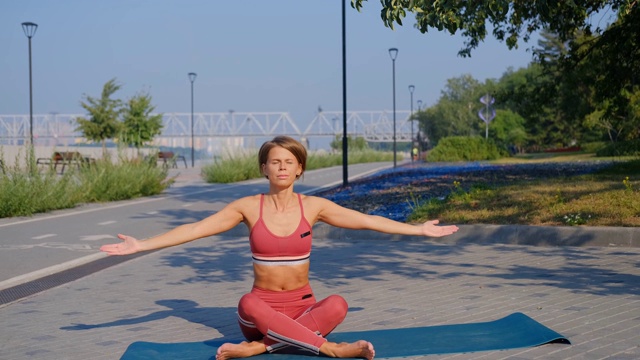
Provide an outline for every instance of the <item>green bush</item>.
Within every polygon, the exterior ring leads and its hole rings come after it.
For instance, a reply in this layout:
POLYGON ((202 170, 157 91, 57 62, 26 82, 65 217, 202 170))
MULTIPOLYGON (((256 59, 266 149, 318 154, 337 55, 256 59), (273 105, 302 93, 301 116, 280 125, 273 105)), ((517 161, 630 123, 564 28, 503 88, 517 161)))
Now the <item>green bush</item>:
POLYGON ((122 158, 115 164, 108 159, 103 159, 83 165, 79 169, 69 165, 63 175, 58 175, 52 165, 47 168, 38 168, 32 156, 27 160, 30 164, 25 170, 17 166, 6 168, 4 173, 0 171, 0 218, 20 216, 28 216, 38 213, 74 207, 82 203, 101 201, 123 200, 143 196, 158 195, 172 183, 174 179, 167 179, 168 170, 147 162, 122 158))
MULTIPOLYGON (((209 183, 227 183, 247 180, 261 177, 257 158, 257 154, 247 153, 239 154, 227 154, 221 159, 216 160, 211 164, 203 166, 202 171, 203 178, 209 183)), ((307 160, 307 165, 306 170, 310 170, 342 165, 342 153, 322 153, 309 153, 307 160)), ((370 150, 348 152, 349 164, 375 162, 392 161, 393 157, 393 153, 370 150)), ((397 159, 402 161, 402 155, 397 153, 397 159)))
POLYGON ((588 153, 596 153, 601 150, 605 148, 608 144, 602 141, 598 141, 596 142, 589 142, 580 144, 580 148, 583 152, 588 153))
POLYGON ((635 140, 624 141, 613 143, 608 145, 602 149, 596 152, 596 156, 600 157, 615 156, 636 156, 640 155, 640 139, 633 139, 635 140))
POLYGON ((497 147, 493 141, 478 137, 467 137, 457 136, 455 137, 448 137, 440 139, 437 145, 427 154, 427 161, 435 162, 450 161, 467 161, 494 160, 503 157, 508 156, 505 151, 497 147))
POLYGON ((54 172, 48 171, 42 174, 31 174, 26 171, 18 171, 10 168, 6 175, 0 175, 0 218, 19 216, 28 216, 37 213, 74 207, 80 202, 83 195, 80 188, 70 172, 61 176, 54 172))
POLYGON ((228 183, 257 178, 261 177, 257 158, 257 154, 242 153, 237 155, 227 154, 223 159, 217 159, 211 164, 203 166, 201 172, 205 181, 209 183, 228 183))
POLYGON ((95 163, 82 166, 77 172, 77 176, 83 189, 85 202, 101 202, 123 200, 159 194, 172 183, 174 179, 167 179, 168 171, 165 167, 160 167, 153 163, 136 159, 120 158, 116 164, 108 158, 98 159, 95 163))

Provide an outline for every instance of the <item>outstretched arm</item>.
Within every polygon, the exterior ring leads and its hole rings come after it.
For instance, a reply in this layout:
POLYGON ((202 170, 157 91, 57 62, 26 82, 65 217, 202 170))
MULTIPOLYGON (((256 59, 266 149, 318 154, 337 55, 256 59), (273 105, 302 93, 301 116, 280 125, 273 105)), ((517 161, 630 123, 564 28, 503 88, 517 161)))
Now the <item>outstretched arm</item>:
POLYGON ((439 220, 434 220, 428 221, 422 224, 409 224, 389 219, 381 216, 364 214, 360 212, 342 207, 326 199, 320 198, 315 198, 314 201, 318 207, 318 215, 317 220, 338 227, 350 229, 367 229, 390 234, 440 237, 450 235, 458 231, 458 227, 454 225, 444 226, 439 226, 439 220))
POLYGON ((243 200, 241 199, 230 204, 217 213, 197 222, 188 224, 181 225, 163 234, 142 241, 130 236, 119 234, 118 235, 122 242, 114 244, 103 245, 99 250, 111 255, 125 255, 145 251, 173 246, 220 233, 229 230, 238 224, 243 221, 242 208, 243 200))

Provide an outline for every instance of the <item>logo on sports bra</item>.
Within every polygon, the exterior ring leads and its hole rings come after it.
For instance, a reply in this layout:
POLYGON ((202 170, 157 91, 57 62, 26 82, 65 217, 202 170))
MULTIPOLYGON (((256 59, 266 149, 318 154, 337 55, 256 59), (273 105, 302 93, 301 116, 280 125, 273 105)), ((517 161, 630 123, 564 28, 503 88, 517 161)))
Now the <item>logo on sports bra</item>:
POLYGON ((307 236, 311 235, 311 231, 308 231, 300 235, 301 238, 303 238, 307 236))

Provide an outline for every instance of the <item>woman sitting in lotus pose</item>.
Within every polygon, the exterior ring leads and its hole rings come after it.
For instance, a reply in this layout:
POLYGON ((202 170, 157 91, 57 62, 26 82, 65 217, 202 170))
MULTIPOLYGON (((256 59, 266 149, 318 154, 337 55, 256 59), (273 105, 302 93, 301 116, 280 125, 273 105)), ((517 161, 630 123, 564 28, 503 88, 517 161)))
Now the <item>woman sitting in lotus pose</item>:
POLYGON ((239 344, 227 343, 218 348, 217 360, 247 357, 267 352, 300 351, 332 357, 373 359, 375 354, 373 345, 365 340, 349 343, 333 343, 324 338, 346 317, 348 306, 342 296, 332 295, 317 302, 309 284, 309 264, 312 240, 312 226, 319 221, 338 227, 350 229, 366 229, 392 234, 438 237, 449 235, 459 230, 456 226, 437 226, 437 220, 418 225, 406 224, 378 216, 368 215, 342 207, 326 199, 294 193, 294 183, 305 171, 307 153, 301 143, 289 137, 279 136, 261 146, 259 153, 259 165, 262 173, 269 181, 269 193, 245 197, 232 202, 218 212, 198 222, 179 226, 161 235, 142 241, 120 234, 121 243, 101 246, 101 250, 111 255, 122 255, 177 245, 224 232, 243 222, 250 230, 250 246, 253 258, 254 280, 252 291, 240 299, 238 307, 239 326, 247 340, 239 344))

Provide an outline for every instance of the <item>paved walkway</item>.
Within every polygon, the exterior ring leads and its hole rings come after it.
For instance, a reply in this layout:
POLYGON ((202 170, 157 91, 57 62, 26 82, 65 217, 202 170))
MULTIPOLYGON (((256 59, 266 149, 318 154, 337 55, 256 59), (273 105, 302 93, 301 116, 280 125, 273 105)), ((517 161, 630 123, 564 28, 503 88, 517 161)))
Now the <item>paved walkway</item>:
MULTIPOLYGON (((515 312, 522 312, 569 338, 573 345, 552 344, 528 349, 422 357, 429 359, 640 359, 640 248, 631 246, 557 246, 553 244, 517 245, 507 239, 474 244, 473 237, 486 238, 481 228, 468 227, 445 241, 431 241, 413 238, 370 237, 368 232, 346 232, 320 227, 315 230, 315 248, 311 265, 311 282, 319 299, 333 293, 344 295, 352 310, 337 331, 348 331, 491 321, 515 312)), ((216 338, 239 340, 241 336, 235 318, 236 301, 251 288, 252 271, 246 236, 231 235, 210 238, 145 255, 60 286, 0 307, 0 359, 118 359, 130 344, 137 341, 166 342, 201 341, 216 338)))

